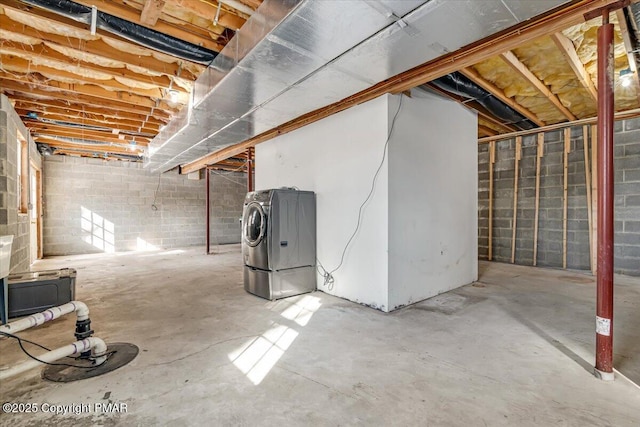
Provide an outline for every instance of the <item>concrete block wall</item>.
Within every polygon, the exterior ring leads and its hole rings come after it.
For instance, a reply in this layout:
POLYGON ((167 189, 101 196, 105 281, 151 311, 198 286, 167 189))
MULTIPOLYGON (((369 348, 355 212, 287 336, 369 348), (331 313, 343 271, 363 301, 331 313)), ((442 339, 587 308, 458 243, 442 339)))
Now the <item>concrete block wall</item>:
MULTIPOLYGON (((161 175, 148 173, 139 163, 119 162, 109 162, 97 159, 56 156, 46 157, 44 180, 44 255, 58 255, 139 250, 156 247, 169 248, 205 244, 205 182, 203 172, 200 180, 191 180, 174 170, 161 175)), ((241 216, 244 196, 246 192, 244 173, 221 175, 212 173, 211 180, 211 244, 236 243, 240 241, 240 225, 237 219, 241 216)))
MULTIPOLYGON (((12 253, 10 270, 13 272, 28 271, 30 266, 30 237, 29 214, 18 213, 18 205, 17 158, 19 146, 18 133, 29 143, 29 160, 35 164, 38 169, 42 167, 41 157, 32 141, 28 132, 6 96, 0 94, 0 235, 13 235, 12 253)), ((28 170, 23 172, 28 174, 28 170)))
MULTIPOLYGON (((616 203, 615 268, 618 273, 640 276, 640 118, 616 122, 615 133, 616 203)), ((554 131, 545 133, 544 154, 541 163, 538 246, 537 266, 562 267, 563 193, 563 131, 554 131)), ((569 155, 568 182, 567 267, 571 269, 590 270, 590 263, 588 219, 582 127, 571 128, 571 151, 569 155)), ((510 263, 513 220, 514 173, 515 139, 496 142, 494 173, 493 260, 510 263)), ((516 264, 533 265, 535 198, 535 184, 537 140, 534 135, 523 137, 519 176, 516 239, 516 264)), ((489 160, 489 144, 481 144, 479 148, 479 233, 478 242, 480 259, 487 259, 488 250, 489 160)))

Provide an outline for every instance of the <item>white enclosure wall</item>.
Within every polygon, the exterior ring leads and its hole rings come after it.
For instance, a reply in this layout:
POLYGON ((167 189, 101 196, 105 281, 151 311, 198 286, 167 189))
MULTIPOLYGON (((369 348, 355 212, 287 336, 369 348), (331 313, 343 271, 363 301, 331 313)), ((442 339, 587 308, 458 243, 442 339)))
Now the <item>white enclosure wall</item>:
MULTIPOLYGON (((388 154, 376 179, 373 195, 364 207, 360 228, 346 254, 341 268, 334 274, 335 282, 333 289, 324 288, 319 277, 318 288, 326 292, 385 311, 389 311, 474 281, 477 277, 477 122, 475 115, 456 103, 416 90, 412 98, 405 97, 388 145, 388 154)), ((356 227, 358 210, 371 189, 374 175, 382 160, 384 147, 401 97, 386 95, 256 146, 256 189, 265 189, 286 186, 315 191, 317 200, 317 253, 320 261, 329 272, 338 266, 344 247, 356 227)))
MULTIPOLYGON (((412 98, 404 97, 389 145, 389 302, 390 310, 425 299, 477 280, 477 119, 475 114, 455 103, 415 89, 412 98)), ((390 101, 389 115, 393 116, 397 110, 399 97, 392 97, 390 101)))
MULTIPOLYGON (((388 128, 388 102, 386 96, 371 101, 256 146, 256 190, 287 186, 316 192, 317 216, 317 257, 328 271, 338 266, 342 252, 357 223, 358 209, 370 191, 373 175, 381 161, 388 128)), ((334 274, 335 284, 332 290, 322 286, 322 279, 318 280, 318 288, 329 293, 383 310, 388 312, 387 227, 388 220, 387 181, 387 167, 385 162, 376 182, 375 191, 366 206, 360 228, 346 254, 342 267, 334 274)))

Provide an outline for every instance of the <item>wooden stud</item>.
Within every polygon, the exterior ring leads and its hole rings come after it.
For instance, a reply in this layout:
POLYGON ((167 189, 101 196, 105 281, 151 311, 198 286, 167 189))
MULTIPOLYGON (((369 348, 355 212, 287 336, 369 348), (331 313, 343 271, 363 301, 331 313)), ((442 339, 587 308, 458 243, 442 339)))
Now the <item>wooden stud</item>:
POLYGON ((569 155, 571 148, 571 128, 565 128, 563 133, 564 137, 563 164, 563 260, 563 268, 567 269, 567 246, 568 200, 568 171, 569 155))
POLYGON ((495 141, 490 143, 489 152, 489 196, 488 229, 488 260, 491 261, 493 257, 493 247, 492 243, 493 237, 493 198, 494 176, 495 150, 495 141))
POLYGON ((516 137, 515 144, 516 142, 515 153, 514 180, 513 212, 512 228, 513 232, 512 231, 511 264, 515 263, 516 247, 517 218, 518 194, 519 168, 519 163, 521 158, 522 148, 522 137, 516 137))
POLYGON ((539 228, 539 211, 540 189, 540 183, 541 161, 544 155, 544 133, 539 133, 537 137, 537 145, 536 168, 536 177, 535 200, 534 225, 534 234, 533 241, 534 239, 533 256, 533 266, 537 265, 538 234, 539 228))
POLYGON ((585 177, 585 184, 587 203, 586 202, 588 221, 589 243, 589 255, 590 253, 589 261, 592 272, 593 270, 593 254, 594 250, 593 243, 593 236, 592 207, 591 200, 592 196, 591 191, 591 175, 589 157, 589 127, 585 124, 583 127, 583 147, 584 155, 585 177))
POLYGON ((591 125, 591 166, 592 164, 591 173, 591 185, 592 203, 591 207, 592 213, 592 246, 594 249, 592 255, 592 272, 595 276, 597 272, 597 258, 598 226, 598 214, 597 210, 598 202, 598 158, 597 135, 597 125, 591 125))

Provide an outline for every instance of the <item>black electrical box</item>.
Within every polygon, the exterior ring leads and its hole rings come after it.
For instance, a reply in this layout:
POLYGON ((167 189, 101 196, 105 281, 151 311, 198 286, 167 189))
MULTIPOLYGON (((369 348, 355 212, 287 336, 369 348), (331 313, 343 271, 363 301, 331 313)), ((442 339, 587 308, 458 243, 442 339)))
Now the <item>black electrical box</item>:
POLYGON ((74 300, 75 296, 75 288, 76 270, 71 268, 10 274, 8 280, 8 318, 20 317, 40 312, 52 307, 59 306, 74 300))

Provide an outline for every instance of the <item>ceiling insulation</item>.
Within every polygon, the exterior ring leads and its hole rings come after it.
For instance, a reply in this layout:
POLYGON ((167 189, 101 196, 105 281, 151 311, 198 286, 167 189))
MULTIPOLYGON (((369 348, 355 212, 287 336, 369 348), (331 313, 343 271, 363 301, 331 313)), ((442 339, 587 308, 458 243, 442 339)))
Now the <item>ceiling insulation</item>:
POLYGON ((46 46, 76 61, 81 61, 109 68, 125 68, 125 64, 123 62, 84 52, 81 50, 70 48, 48 43, 46 43, 46 46))
MULTIPOLYGON (((43 66, 71 73, 80 76, 98 80, 108 80, 112 79, 112 75, 105 73, 88 69, 78 65, 74 65, 64 62, 44 58, 34 53, 26 51, 7 50, 0 46, 0 54, 14 55, 29 61, 29 63, 35 66, 43 66)), ((3 69, 7 69, 13 65, 9 63, 1 64, 3 69)), ((27 70, 16 70, 14 66, 14 71, 21 71, 23 72, 27 70)))
POLYGON ((21 34, 6 31, 0 28, 0 41, 6 40, 24 44, 33 45, 37 45, 43 42, 36 38, 21 34))
POLYGON ((83 40, 96 40, 100 38, 99 36, 95 35, 92 36, 89 32, 67 25, 57 22, 53 22, 47 19, 36 17, 32 15, 5 8, 4 9, 4 13, 12 20, 40 31, 67 37, 71 37, 83 40))
MULTIPOLYGON (((597 104, 587 90, 581 86, 575 74, 558 48, 550 37, 542 37, 520 47, 513 51, 520 61, 559 97, 563 105, 570 109, 573 114, 579 118, 593 117, 596 113, 597 104)), ((551 103, 535 89, 533 85, 518 74, 513 72, 512 68, 499 57, 494 57, 473 66, 480 75, 502 89, 508 97, 514 97, 518 103, 531 111, 549 125, 567 120, 565 116, 551 103)), ((582 24, 571 27, 561 32, 573 42, 578 56, 593 83, 597 85, 597 29, 603 20, 599 17, 582 24)), ((638 100, 638 89, 636 85, 625 87, 615 84, 615 102, 616 110, 625 110, 640 107, 638 100)), ((616 76, 629 66, 625 49, 615 14, 611 14, 611 23, 615 23, 614 38, 615 47, 614 51, 616 76)))

